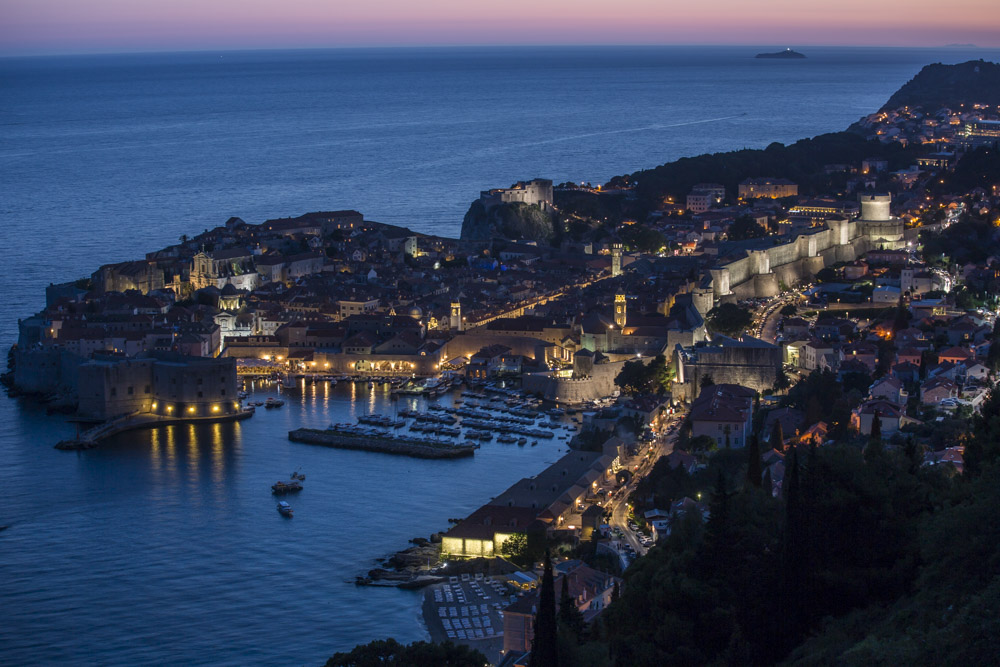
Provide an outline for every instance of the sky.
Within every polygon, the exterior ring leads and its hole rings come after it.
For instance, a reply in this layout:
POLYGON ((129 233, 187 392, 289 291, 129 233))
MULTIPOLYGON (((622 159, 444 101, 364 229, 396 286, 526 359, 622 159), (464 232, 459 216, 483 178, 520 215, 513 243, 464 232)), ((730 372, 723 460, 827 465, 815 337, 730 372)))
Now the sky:
POLYGON ((970 43, 983 47, 1000 47, 1000 0, 747 0, 630 0, 620 3, 603 0, 505 0, 489 3, 478 0, 119 0, 0 0, 0 52, 4 55, 146 51, 381 46, 409 46, 613 44, 714 44, 796 46, 823 45, 923 46, 970 43))

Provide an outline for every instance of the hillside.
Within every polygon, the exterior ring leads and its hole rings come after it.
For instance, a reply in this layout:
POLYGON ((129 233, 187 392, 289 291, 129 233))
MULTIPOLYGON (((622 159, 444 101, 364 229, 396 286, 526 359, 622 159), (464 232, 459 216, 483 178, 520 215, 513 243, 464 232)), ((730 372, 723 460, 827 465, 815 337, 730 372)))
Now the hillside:
POLYGON ((993 106, 1000 105, 1000 64, 979 60, 953 65, 946 65, 938 63, 924 66, 918 74, 893 94, 880 110, 896 109, 904 106, 921 107, 927 111, 934 111, 943 107, 955 108, 962 104, 969 106, 976 103, 987 104, 993 106))

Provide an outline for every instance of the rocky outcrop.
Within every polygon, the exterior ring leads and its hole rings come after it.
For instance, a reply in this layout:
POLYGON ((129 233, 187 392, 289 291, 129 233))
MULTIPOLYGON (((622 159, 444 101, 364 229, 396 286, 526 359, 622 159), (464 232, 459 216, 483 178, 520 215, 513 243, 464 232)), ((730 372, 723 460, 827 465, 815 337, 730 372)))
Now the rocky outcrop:
POLYGON ((530 240, 547 242, 554 236, 554 230, 552 216, 538 206, 521 203, 505 203, 494 206, 487 210, 481 200, 475 200, 464 217, 461 233, 462 240, 487 240, 498 237, 513 240, 530 240))

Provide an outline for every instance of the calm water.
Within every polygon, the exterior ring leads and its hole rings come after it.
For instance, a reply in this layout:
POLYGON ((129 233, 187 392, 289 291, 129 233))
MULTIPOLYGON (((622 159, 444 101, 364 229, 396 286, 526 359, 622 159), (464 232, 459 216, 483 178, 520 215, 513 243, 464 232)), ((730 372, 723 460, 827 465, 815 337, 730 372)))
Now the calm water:
MULTIPOLYGON (((318 209, 357 208, 369 217, 429 232, 456 234, 467 206, 480 189, 533 177, 596 182, 684 155, 769 144, 841 129, 879 106, 926 62, 998 58, 997 52, 808 48, 805 62, 757 61, 749 57, 764 47, 274 52, 0 60, 0 243, 7 254, 0 284, 0 347, 6 348, 16 336, 16 319, 42 306, 44 284, 85 276, 102 263, 132 258, 238 215, 251 222, 318 209)), ((527 449, 486 444, 471 461, 431 462, 317 448, 286 442, 289 428, 342 421, 386 399, 338 387, 326 395, 301 397, 241 424, 197 429, 177 428, 121 437, 98 450, 76 454, 51 449, 72 427, 37 407, 0 396, 0 480, 7 492, 0 513, 0 566, 0 663, 140 664, 145 663, 318 664, 335 651, 388 634, 406 641, 424 637, 416 594, 356 587, 347 582, 410 538, 440 529, 559 455, 554 442, 527 449), (267 486, 300 466, 309 478, 290 522, 277 515, 267 486)))

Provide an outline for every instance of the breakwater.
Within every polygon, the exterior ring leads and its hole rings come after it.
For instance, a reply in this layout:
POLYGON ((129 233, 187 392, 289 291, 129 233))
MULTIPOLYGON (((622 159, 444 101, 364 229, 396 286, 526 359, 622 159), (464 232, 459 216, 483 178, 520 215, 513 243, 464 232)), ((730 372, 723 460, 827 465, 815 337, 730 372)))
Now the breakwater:
POLYGON ((74 450, 91 449, 97 446, 102 440, 126 431, 184 424, 215 423, 224 423, 243 420, 252 417, 254 413, 245 409, 238 412, 216 416, 196 417, 167 417, 159 415, 144 413, 128 414, 102 423, 86 431, 79 433, 77 437, 60 441, 55 445, 55 449, 66 450, 74 450))
POLYGON ((339 432, 335 430, 326 430, 301 428, 288 432, 288 439, 295 442, 318 445, 336 448, 369 451, 432 459, 457 458, 472 456, 477 446, 470 444, 453 444, 444 442, 397 437, 372 435, 358 435, 339 432))

